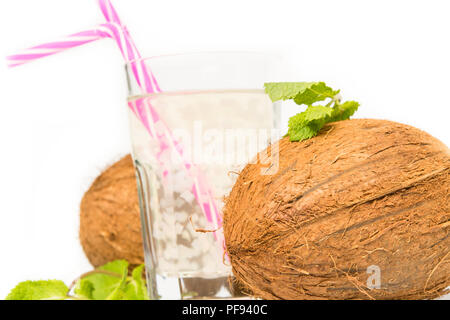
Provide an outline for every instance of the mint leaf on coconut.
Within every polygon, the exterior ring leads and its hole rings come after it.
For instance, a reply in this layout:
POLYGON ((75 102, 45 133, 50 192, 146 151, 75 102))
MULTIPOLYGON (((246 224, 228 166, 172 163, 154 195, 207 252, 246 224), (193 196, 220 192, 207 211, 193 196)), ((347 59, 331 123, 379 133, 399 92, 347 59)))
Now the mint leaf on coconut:
POLYGON ((56 280, 40 280, 38 281, 25 281, 18 284, 9 294, 6 298, 6 300, 62 300, 66 299, 69 289, 62 281, 56 280))
POLYGON ((347 101, 343 103, 338 105, 333 109, 333 112, 330 123, 331 122, 345 120, 350 118, 357 110, 359 106, 359 103, 355 101, 347 101))
POLYGON ((309 106, 317 102, 326 100, 327 98, 334 99, 339 94, 340 90, 334 90, 326 85, 324 82, 317 82, 319 83, 314 83, 307 87, 303 90, 299 91, 294 98, 294 102, 299 105, 305 104, 305 105, 309 106))
POLYGON ((273 102, 281 100, 292 100, 299 105, 306 105, 307 109, 303 112, 297 114, 289 119, 288 128, 288 135, 291 141, 300 141, 311 138, 317 135, 323 126, 328 123, 338 121, 349 119, 355 113, 359 106, 359 102, 351 101, 341 102, 340 90, 335 90, 328 86, 323 82, 281 82, 277 83, 265 83, 265 91, 269 96, 273 102))
POLYGON ((288 128, 288 134, 291 141, 299 141, 303 140, 308 139, 316 135, 326 122, 332 115, 333 111, 331 108, 323 106, 311 106, 305 111, 297 114, 289 119, 288 128))
POLYGON ((273 102, 281 100, 289 100, 294 98, 298 93, 303 91, 314 84, 316 82, 273 82, 269 83, 265 83, 265 91, 269 96, 273 102))

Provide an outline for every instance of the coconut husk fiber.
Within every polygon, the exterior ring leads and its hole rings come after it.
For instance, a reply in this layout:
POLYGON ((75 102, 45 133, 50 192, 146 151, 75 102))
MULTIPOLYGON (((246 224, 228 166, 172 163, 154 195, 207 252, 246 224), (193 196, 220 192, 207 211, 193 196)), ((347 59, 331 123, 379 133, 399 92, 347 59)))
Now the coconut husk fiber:
POLYGON ((368 119, 354 119, 327 124, 316 137, 300 142, 291 142, 286 137, 279 142, 279 169, 274 175, 261 175, 262 163, 249 164, 243 169, 226 202, 224 210, 224 228, 226 245, 236 279, 248 293, 266 299, 428 299, 440 296, 450 284, 450 152, 447 146, 427 133, 410 126, 389 121, 368 119), (375 288, 367 281, 374 266, 379 269, 380 286, 375 288))

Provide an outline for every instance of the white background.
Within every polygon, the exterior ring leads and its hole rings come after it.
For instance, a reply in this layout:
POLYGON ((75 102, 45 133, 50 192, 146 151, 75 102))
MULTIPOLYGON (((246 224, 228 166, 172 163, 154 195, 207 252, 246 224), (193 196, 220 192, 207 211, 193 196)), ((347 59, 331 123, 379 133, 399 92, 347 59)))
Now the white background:
MULTIPOLYGON (((115 0, 114 4, 144 55, 211 50, 248 50, 267 51, 282 54, 290 68, 292 80, 303 81, 321 80, 341 89, 344 96, 362 102, 357 117, 383 118, 414 125, 427 131, 449 145, 450 23, 448 1, 378 1, 196 0, 185 1, 163 0, 145 1, 115 0)), ((4 297, 17 282, 28 279, 54 278, 69 281, 91 268, 83 254, 78 240, 78 206, 83 193, 101 170, 129 151, 128 132, 125 101, 126 91, 122 57, 112 40, 103 40, 7 71, 4 63, 0 63, 0 142, 0 298, 4 297)), ((104 21, 95 0, 1 0, 0 5, 0 58, 24 48, 88 28, 104 21)))

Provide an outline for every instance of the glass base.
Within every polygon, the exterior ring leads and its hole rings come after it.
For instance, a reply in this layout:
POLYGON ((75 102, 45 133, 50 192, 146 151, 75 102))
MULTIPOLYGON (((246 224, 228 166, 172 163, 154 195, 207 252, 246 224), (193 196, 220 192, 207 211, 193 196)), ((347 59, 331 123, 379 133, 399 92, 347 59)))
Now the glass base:
POLYGON ((244 295, 234 284, 233 280, 228 276, 213 278, 191 277, 165 277, 160 275, 156 275, 155 284, 153 287, 154 292, 150 292, 150 295, 157 299, 168 300, 181 300, 226 299, 226 300, 233 299, 252 299, 254 298, 244 295))

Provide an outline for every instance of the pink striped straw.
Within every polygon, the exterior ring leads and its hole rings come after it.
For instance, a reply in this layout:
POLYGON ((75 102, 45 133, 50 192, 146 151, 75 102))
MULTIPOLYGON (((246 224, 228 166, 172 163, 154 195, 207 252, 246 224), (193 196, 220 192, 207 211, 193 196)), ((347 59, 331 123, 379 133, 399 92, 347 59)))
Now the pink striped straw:
MULTIPOLYGON (((127 29, 120 20, 116 11, 109 0, 98 0, 100 8, 107 22, 91 29, 70 35, 60 40, 28 48, 24 52, 8 56, 7 59, 9 67, 13 67, 67 50, 71 48, 105 38, 110 38, 115 40, 125 60, 131 61, 130 66, 137 82, 141 88, 143 93, 149 93, 162 92, 153 74, 146 65, 140 54, 127 29)), ((192 192, 207 220, 216 230, 222 226, 222 219, 211 189, 203 175, 197 168, 185 155, 182 147, 173 137, 169 128, 159 116, 153 106, 148 103, 147 98, 127 103, 131 109, 141 121, 151 136, 157 140, 161 151, 171 147, 182 162, 186 172, 193 180, 192 192)), ((222 232, 214 232, 215 237, 219 244, 220 249, 224 252, 225 244, 222 232)), ((164 166, 161 160, 160 165, 164 166)))

